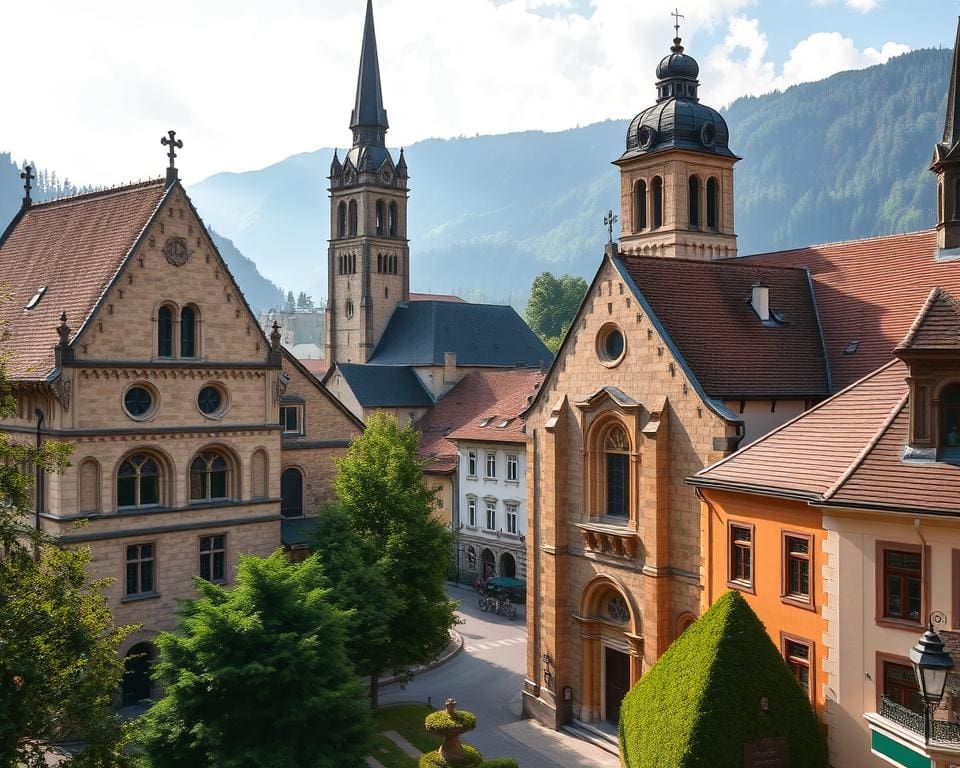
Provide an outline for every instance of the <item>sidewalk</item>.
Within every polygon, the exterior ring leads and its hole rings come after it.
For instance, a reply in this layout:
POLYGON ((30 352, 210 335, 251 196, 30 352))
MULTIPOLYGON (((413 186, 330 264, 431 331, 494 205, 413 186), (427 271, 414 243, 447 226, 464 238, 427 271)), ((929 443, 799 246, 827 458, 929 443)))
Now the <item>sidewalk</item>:
POLYGON ((565 768, 621 768, 619 758, 589 743, 562 732, 551 730, 533 720, 528 719, 500 726, 500 731, 530 749, 539 753, 554 763, 565 768))

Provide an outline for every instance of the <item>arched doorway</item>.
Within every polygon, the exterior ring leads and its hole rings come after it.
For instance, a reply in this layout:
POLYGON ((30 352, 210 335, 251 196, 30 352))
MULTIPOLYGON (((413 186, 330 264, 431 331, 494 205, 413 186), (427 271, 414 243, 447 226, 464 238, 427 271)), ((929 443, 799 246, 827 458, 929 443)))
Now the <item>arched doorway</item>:
POLYGON ((503 552, 500 558, 500 576, 515 578, 516 574, 516 562, 514 556, 508 552, 503 552))
POLYGON ((597 575, 585 586, 581 594, 578 619, 581 629, 581 666, 582 674, 580 710, 580 719, 586 722, 618 722, 621 702, 628 691, 641 675, 643 639, 639 632, 639 617, 631 596, 617 580, 610 576, 597 575))
POLYGON ((150 677, 151 663, 155 655, 155 648, 151 643, 143 642, 135 645, 128 651, 124 659, 124 672, 122 684, 122 706, 131 706, 151 697, 151 682, 150 677))
POLYGON ((281 477, 281 512, 284 517, 303 517, 303 476, 299 469, 291 467, 283 470, 281 477))
POLYGON ((482 578, 486 579, 496 576, 496 560, 492 550, 484 548, 481 554, 482 574, 482 578))

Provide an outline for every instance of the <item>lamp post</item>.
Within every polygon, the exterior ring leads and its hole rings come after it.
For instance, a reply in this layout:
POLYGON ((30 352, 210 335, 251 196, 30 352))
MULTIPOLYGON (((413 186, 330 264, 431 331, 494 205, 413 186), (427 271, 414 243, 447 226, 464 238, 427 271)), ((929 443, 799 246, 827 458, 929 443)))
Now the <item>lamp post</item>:
POLYGON ((40 551, 41 514, 43 503, 43 471, 39 455, 42 445, 41 430, 44 420, 44 413, 39 407, 35 409, 35 415, 37 419, 36 438, 36 446, 37 456, 35 462, 36 473, 35 520, 36 538, 34 544, 34 553, 35 561, 39 561, 40 551))
POLYGON ((929 618, 927 628, 915 646, 910 650, 909 657, 914 667, 924 702, 924 727, 925 745, 930 743, 932 724, 932 715, 939 705, 943 696, 948 674, 955 666, 952 658, 946 650, 942 639, 934 629, 934 620, 941 624, 946 618, 941 612, 934 612, 929 618))

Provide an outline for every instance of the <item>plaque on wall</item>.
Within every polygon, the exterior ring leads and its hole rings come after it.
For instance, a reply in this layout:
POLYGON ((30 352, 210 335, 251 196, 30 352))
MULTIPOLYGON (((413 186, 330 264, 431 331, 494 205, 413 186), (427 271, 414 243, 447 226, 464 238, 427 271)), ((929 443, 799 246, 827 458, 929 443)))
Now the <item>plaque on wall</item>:
POLYGON ((744 743, 744 768, 789 768, 790 763, 788 743, 786 737, 772 737, 744 743))
POLYGON ((167 260, 171 265, 178 266, 184 265, 189 260, 189 253, 187 243, 185 239, 181 237, 172 237, 167 239, 163 248, 163 252, 167 260))

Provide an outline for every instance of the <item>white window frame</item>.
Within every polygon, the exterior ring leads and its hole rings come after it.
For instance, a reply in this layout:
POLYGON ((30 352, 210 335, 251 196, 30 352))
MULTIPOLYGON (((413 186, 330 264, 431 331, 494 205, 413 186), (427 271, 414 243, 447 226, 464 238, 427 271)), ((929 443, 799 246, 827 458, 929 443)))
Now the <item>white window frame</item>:
POLYGON ((478 452, 475 450, 469 450, 467 456, 467 473, 468 477, 477 477, 477 470, 478 452))
POLYGON ((302 404, 280 404, 280 418, 279 422, 282 427, 282 435, 304 435, 304 409, 302 404), (293 409, 296 415, 296 428, 292 430, 287 429, 286 419, 284 417, 284 409, 293 409))
POLYGON ((515 503, 505 503, 506 517, 506 532, 510 534, 517 535, 518 533, 518 505, 515 503))
POLYGON ((518 482, 519 478, 519 458, 517 454, 507 454, 506 459, 506 480, 510 482, 518 482))
POLYGON ((490 479, 496 479, 496 451, 485 451, 485 478, 490 479))
POLYGON ((485 505, 485 530, 490 531, 496 531, 496 501, 486 500, 485 505))
POLYGON ((471 528, 476 528, 476 518, 477 498, 472 496, 467 498, 467 526, 471 528))

